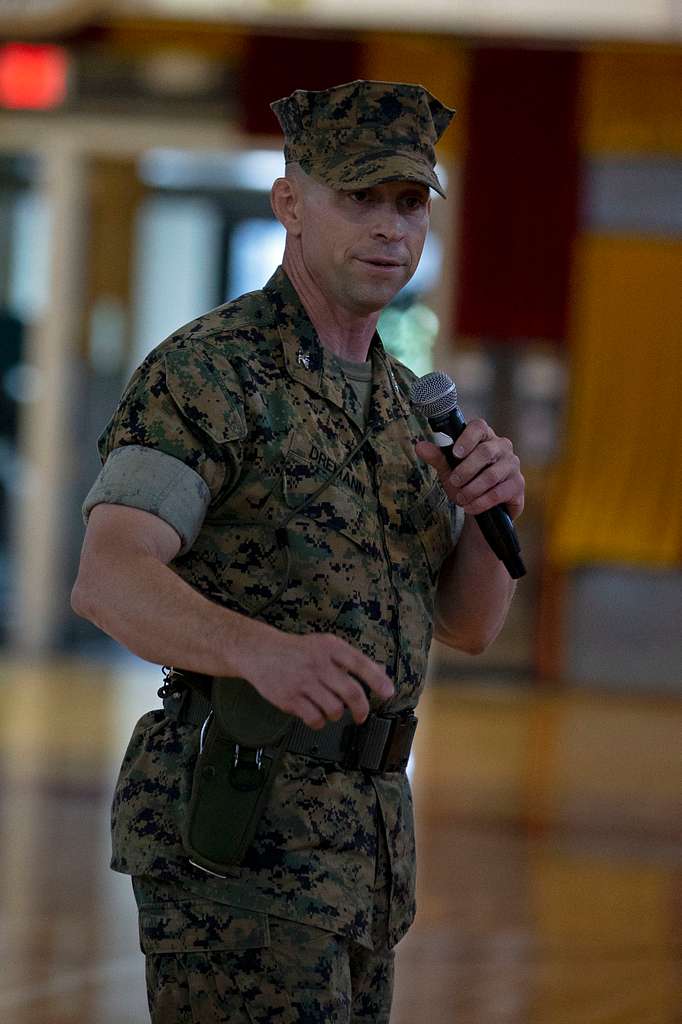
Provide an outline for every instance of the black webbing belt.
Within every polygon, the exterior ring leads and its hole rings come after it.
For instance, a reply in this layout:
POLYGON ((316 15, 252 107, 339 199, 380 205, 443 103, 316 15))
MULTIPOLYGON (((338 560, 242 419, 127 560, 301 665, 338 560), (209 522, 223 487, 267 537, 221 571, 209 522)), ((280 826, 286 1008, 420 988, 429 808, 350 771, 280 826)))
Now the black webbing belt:
MULTIPOLYGON (((372 712, 361 726, 355 725, 350 711, 346 711, 340 720, 328 723, 322 730, 314 730, 298 719, 294 724, 287 743, 287 750, 350 770, 356 769, 372 773, 404 771, 407 765, 417 722, 412 710, 408 709, 395 715, 379 715, 372 712)), ((194 690, 187 689, 182 695, 165 697, 163 702, 166 713, 184 722, 197 725, 203 724, 211 713, 211 702, 194 690)))

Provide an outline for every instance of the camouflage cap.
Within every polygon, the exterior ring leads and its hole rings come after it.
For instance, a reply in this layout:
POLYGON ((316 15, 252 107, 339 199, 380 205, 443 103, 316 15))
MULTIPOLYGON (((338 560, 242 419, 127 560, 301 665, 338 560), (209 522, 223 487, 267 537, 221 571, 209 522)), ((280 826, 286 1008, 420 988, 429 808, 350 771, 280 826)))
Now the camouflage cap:
POLYGON ((320 91, 299 90, 271 104, 285 135, 284 153, 286 162, 298 162, 306 173, 331 187, 344 190, 364 188, 387 181, 416 181, 431 187, 444 197, 444 191, 434 171, 436 159, 434 147, 456 112, 445 106, 422 86, 413 84, 358 80, 320 91))

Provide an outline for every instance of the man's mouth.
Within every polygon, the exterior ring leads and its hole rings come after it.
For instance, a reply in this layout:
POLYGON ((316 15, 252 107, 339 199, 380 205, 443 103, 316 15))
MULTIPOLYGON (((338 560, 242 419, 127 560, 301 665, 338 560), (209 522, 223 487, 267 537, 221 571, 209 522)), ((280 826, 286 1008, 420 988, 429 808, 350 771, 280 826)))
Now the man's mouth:
POLYGON ((398 260, 394 260, 382 258, 368 257, 360 257, 360 260, 365 263, 375 267, 391 269, 395 269, 405 266, 404 262, 398 260))

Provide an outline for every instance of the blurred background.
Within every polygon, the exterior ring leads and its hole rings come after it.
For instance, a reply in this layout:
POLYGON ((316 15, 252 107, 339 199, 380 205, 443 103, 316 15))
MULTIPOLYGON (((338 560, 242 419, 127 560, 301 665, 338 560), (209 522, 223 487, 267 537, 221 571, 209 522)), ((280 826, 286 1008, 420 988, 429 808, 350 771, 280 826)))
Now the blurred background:
POLYGON ((127 880, 108 873, 108 802, 134 719, 155 704, 161 671, 131 656, 69 610, 83 532, 79 506, 99 468, 95 444, 134 366, 177 325, 265 281, 280 261, 284 234, 269 210, 269 186, 282 169, 281 139, 268 103, 296 88, 322 88, 357 78, 420 82, 459 112, 437 153, 449 200, 434 196, 432 229, 419 272, 380 319, 384 344, 419 374, 438 367, 454 376, 465 416, 481 415, 514 440, 527 479, 527 509, 518 526, 529 574, 519 585, 506 630, 485 654, 472 660, 435 645, 412 770, 418 813, 420 913, 401 949, 394 1024, 407 1024, 425 1010, 443 1024, 671 1024, 682 1021, 680 814, 682 771, 682 7, 677 0, 457 0, 375 0, 371 5, 352 0, 0 0, 0 694, 0 765, 2 881, 0 1017, 11 1022, 127 1024, 145 1019, 142 967, 127 880))

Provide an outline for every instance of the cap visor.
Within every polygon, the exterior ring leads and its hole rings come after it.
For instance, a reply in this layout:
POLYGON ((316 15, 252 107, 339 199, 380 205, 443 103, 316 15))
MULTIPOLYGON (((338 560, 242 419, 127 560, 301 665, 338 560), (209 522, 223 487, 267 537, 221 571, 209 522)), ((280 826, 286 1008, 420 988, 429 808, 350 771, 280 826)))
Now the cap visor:
POLYGON ((312 172, 312 177, 318 177, 331 187, 341 190, 348 190, 366 188, 389 181, 411 181, 423 184, 433 189, 445 199, 446 194, 434 171, 425 160, 399 154, 375 155, 366 152, 360 157, 354 157, 330 166, 315 168, 312 172))

